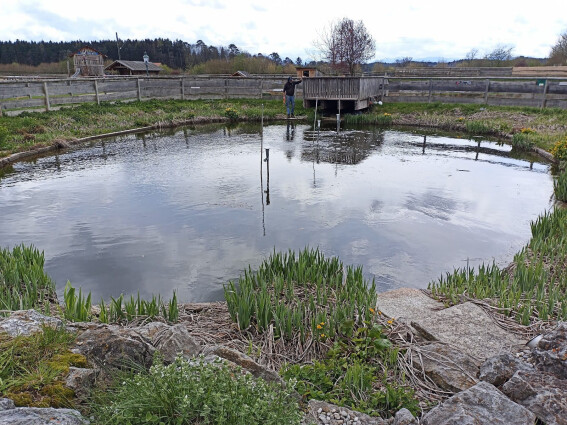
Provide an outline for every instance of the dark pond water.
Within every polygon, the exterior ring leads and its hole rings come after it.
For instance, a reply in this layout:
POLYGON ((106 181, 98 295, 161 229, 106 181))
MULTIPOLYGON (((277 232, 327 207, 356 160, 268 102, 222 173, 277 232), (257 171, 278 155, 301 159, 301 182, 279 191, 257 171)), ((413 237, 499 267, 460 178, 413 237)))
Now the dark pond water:
POLYGON ((93 294, 94 300, 138 292, 145 297, 159 293, 168 299, 175 289, 182 301, 222 300, 222 286, 230 279, 236 279, 249 264, 254 268, 273 251, 318 246, 325 254, 338 256, 346 264, 362 264, 369 279, 375 277, 380 291, 406 286, 420 288, 455 267, 495 261, 504 266, 530 238, 529 222, 551 206, 552 182, 548 165, 537 158, 515 158, 510 147, 481 139, 471 139, 369 128, 345 130, 338 135, 331 128, 315 134, 309 125, 267 125, 261 137, 260 126, 190 128, 168 133, 137 135, 97 142, 60 154, 17 164, 0 179, 0 247, 10 247, 25 242, 45 251, 47 272, 56 280, 60 295, 67 280, 93 294), (269 192, 267 163, 261 161, 261 142, 269 150, 269 192))

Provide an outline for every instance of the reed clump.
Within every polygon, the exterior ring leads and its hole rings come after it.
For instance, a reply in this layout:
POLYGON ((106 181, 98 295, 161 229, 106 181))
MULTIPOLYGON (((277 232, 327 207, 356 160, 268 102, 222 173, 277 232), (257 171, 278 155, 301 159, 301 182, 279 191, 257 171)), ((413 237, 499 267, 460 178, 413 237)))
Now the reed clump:
POLYGON ((531 224, 532 239, 515 257, 512 264, 504 270, 494 264, 488 265, 483 264, 476 269, 472 268, 455 269, 435 282, 431 282, 428 287, 434 297, 443 301, 448 305, 455 305, 468 298, 484 300, 497 307, 500 312, 514 318, 521 324, 526 326, 538 321, 548 321, 567 320, 567 237, 567 210, 558 208, 550 212, 546 212, 531 224))
POLYGON ((45 255, 32 245, 28 246, 22 244, 9 249, 0 249, 0 310, 7 311, 30 309, 35 309, 49 312, 50 304, 56 300, 55 284, 44 271, 45 255))

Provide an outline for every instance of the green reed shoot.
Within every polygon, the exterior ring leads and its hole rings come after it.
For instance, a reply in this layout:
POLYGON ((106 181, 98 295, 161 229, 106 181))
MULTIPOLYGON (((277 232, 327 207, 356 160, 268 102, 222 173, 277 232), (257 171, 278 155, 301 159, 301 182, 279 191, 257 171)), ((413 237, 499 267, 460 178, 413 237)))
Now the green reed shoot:
POLYGON ((15 247, 11 250, 7 249, 0 249, 0 310, 17 310, 34 308, 39 309, 48 309, 47 304, 56 297, 55 284, 44 271, 44 253, 36 249, 33 245, 27 246, 23 244, 15 247))

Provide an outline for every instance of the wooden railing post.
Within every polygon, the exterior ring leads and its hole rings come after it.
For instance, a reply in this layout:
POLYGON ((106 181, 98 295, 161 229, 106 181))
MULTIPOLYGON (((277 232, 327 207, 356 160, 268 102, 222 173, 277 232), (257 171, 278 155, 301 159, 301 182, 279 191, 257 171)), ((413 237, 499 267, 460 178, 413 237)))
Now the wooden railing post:
POLYGON ((137 87, 138 101, 141 101, 141 89, 140 78, 137 78, 137 87))
POLYGON ((432 81, 433 80, 429 79, 429 88, 428 99, 428 103, 431 103, 432 91, 432 81))
POLYGON ((546 78, 545 83, 543 90, 541 103, 540 108, 542 109, 546 107, 547 96, 548 86, 548 78, 547 80, 546 78))
POLYGON ((95 78, 94 83, 95 94, 97 105, 100 105, 100 100, 99 96, 98 83, 96 79, 95 78))
POLYGON ((185 95, 184 78, 182 77, 180 77, 180 84, 181 96, 181 100, 185 100, 185 95))
POLYGON ((47 86, 47 82, 44 82, 43 85, 43 89, 45 97, 45 103, 46 111, 50 111, 50 104, 48 88, 47 86))
POLYGON ((486 79, 486 83, 484 97, 484 103, 487 104, 488 104, 488 95, 490 87, 490 79, 486 79))

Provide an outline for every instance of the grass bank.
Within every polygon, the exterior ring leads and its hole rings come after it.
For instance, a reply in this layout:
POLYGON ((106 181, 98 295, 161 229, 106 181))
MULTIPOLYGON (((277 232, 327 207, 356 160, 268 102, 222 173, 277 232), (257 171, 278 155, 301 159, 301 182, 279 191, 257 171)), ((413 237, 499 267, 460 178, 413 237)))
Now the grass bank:
MULTIPOLYGON (((285 108, 280 99, 224 99, 220 100, 154 100, 141 102, 89 104, 47 112, 25 112, 15 116, 0 116, 0 158, 16 153, 51 146, 65 147, 66 143, 81 138, 146 127, 163 128, 196 123, 231 121, 260 121, 263 116, 266 121, 284 118, 285 108)), ((550 152, 557 142, 567 140, 567 110, 553 108, 543 109, 523 107, 506 107, 475 105, 461 105, 434 103, 387 103, 376 105, 364 114, 347 114, 343 116, 346 123, 432 127, 478 135, 488 135, 505 138, 512 142, 519 148, 529 148, 536 146, 550 152)), ((296 115, 306 115, 310 123, 315 111, 304 109, 299 99, 296 103, 296 115)))

